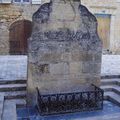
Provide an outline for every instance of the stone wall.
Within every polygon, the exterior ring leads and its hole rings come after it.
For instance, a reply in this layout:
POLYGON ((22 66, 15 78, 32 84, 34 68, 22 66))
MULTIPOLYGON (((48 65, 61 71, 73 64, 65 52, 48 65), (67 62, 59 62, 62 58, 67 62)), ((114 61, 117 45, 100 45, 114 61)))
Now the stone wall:
POLYGON ((9 54, 9 31, 10 25, 16 21, 24 19, 32 21, 30 20, 32 20, 32 16, 35 11, 37 10, 40 5, 18 5, 12 4, 8 5, 0 4, 0 54, 9 54))
POLYGON ((111 1, 105 0, 91 0, 93 1, 89 0, 82 0, 81 3, 87 6, 88 9, 94 14, 107 14, 111 15, 110 31, 110 39, 109 46, 109 50, 112 51, 113 54, 120 54, 120 11, 119 13, 120 9, 120 0, 109 0, 111 1))
POLYGON ((102 44, 98 36, 97 31, 97 22, 95 17, 89 12, 87 8, 82 5, 78 2, 74 2, 71 0, 71 2, 67 1, 65 4, 62 0, 55 1, 53 0, 53 2, 42 5, 38 10, 33 16, 33 24, 34 22, 33 31, 31 37, 29 40, 29 51, 28 56, 29 54, 28 67, 28 102, 31 106, 36 104, 36 86, 41 90, 39 91, 46 90, 48 93, 52 89, 56 89, 59 91, 69 89, 81 85, 87 85, 94 84, 98 86, 100 85, 100 78, 101 62, 102 44))
MULTIPOLYGON (((40 5, 22 4, 16 4, 12 3, 8 5, 2 4, 0 4, 0 39, 0 54, 9 54, 9 28, 11 24, 18 20, 24 19, 31 20, 32 20, 32 14, 37 10, 40 5)), ((110 39, 110 43, 109 48, 112 53, 120 53, 120 34, 120 11, 119 13, 120 7, 120 1, 118 0, 114 1, 116 0, 107 1, 109 0, 100 1, 102 0, 82 0, 81 2, 82 4, 87 6, 90 11, 94 14, 94 13, 101 14, 110 14, 111 16, 110 39)), ((42 0, 42 2, 45 2, 50 0, 42 0)))

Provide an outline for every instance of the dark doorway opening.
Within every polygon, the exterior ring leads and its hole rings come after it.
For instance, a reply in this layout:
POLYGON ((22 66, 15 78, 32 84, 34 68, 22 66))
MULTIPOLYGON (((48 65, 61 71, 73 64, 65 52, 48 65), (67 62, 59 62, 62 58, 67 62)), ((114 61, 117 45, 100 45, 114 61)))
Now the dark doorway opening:
POLYGON ((27 53, 27 46, 28 48, 27 44, 27 40, 30 36, 32 31, 32 22, 28 20, 21 20, 14 22, 10 27, 9 38, 9 42, 10 48, 9 53, 12 55, 26 55, 27 53))

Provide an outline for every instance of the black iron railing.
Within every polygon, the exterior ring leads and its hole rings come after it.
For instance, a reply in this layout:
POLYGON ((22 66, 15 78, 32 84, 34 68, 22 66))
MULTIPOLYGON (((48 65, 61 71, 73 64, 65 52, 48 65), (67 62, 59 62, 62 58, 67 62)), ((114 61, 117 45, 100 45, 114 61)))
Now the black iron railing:
POLYGON ((94 88, 94 92, 93 90, 91 91, 70 93, 66 93, 45 95, 41 95, 38 89, 37 90, 38 94, 38 98, 37 100, 38 104, 37 104, 40 114, 43 115, 58 114, 62 113, 77 112, 85 111, 102 110, 103 108, 103 97, 104 91, 99 88, 93 85, 92 85, 94 88))

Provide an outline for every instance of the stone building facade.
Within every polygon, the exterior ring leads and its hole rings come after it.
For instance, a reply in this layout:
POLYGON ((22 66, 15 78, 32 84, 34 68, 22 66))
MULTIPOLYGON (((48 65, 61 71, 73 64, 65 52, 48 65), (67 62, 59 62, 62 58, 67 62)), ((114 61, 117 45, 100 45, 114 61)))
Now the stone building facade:
MULTIPOLYGON (((103 28, 100 28, 100 33, 102 37, 100 38, 108 38, 104 40, 103 39, 103 44, 105 44, 105 49, 107 49, 113 53, 120 53, 120 14, 120 0, 110 0, 112 1, 106 0, 103 1, 99 0, 83 0, 80 2, 84 5, 85 4, 90 11, 97 16, 99 16, 102 22, 101 22, 100 26, 104 26, 103 28), (104 22, 109 19, 107 23, 104 22), (103 25, 107 25, 107 27, 106 27, 103 25), (107 19, 103 19, 106 17, 107 19), (103 29, 106 28, 105 30, 103 29), (107 28, 108 26, 108 30, 107 28)), ((20 20, 27 20, 31 22, 33 13, 39 8, 40 4, 31 4, 31 2, 27 3, 15 3, 13 2, 9 4, 0 3, 0 54, 10 54, 10 46, 11 48, 10 41, 10 31, 11 25, 14 26, 14 23, 17 22, 19 23, 20 20)), ((42 0, 42 2, 45 2, 50 0, 42 0)), ((17 45, 15 44, 11 47, 15 47, 17 45)), ((14 35, 16 35, 17 31, 14 32, 14 35)), ((18 27, 16 26, 18 29, 19 27, 18 25, 18 27)), ((14 38, 13 36, 12 40, 14 38)), ((5 0, 0 0, 3 1, 5 0)))
MULTIPOLYGON (((32 16, 35 11, 37 11, 37 9, 38 9, 40 5, 39 3, 37 4, 33 4, 29 2, 30 3, 10 3, 8 4, 0 3, 0 54, 4 55, 5 54, 9 54, 10 48, 10 41, 9 43, 10 37, 10 27, 16 22, 20 23, 19 22, 19 21, 24 20, 32 21, 32 16)), ((45 2, 49 0, 42 0, 41 3, 44 3, 45 2)), ((16 33, 18 31, 14 32, 14 36, 16 33)))
POLYGON ((12 24, 17 21, 22 20, 24 19, 29 20, 31 21, 32 15, 38 8, 40 6, 36 5, 38 6, 34 5, 35 6, 29 5, 17 5, 13 4, 9 5, 6 4, 6 5, 1 4, 0 7, 0 54, 9 54, 9 29, 12 24))
MULTIPOLYGON (((108 42, 103 41, 103 44, 107 44, 108 47, 106 48, 110 51, 114 54, 114 53, 119 54, 120 52, 120 11, 119 13, 120 9, 120 0, 109 0, 111 1, 107 0, 82 0, 82 4, 85 4, 90 11, 94 14, 100 15, 104 17, 103 18, 106 16, 109 16, 109 31, 107 31, 108 32, 110 32, 106 34, 109 34, 108 42)), ((104 31, 102 32, 106 32, 106 31, 102 30, 104 31)), ((100 33, 103 34, 105 33, 100 33)), ((104 19, 103 21, 105 21, 104 19)))

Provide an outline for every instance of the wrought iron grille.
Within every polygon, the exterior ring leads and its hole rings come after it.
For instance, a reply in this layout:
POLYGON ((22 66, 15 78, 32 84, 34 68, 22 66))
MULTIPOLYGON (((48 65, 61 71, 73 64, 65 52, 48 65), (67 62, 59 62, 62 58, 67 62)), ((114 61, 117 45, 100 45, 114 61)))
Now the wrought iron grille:
POLYGON ((99 88, 94 85, 91 85, 94 87, 94 91, 79 92, 67 93, 45 95, 41 95, 38 88, 37 89, 38 94, 37 101, 38 102, 37 105, 39 111, 41 115, 59 114, 65 113, 76 112, 89 111, 98 110, 102 110, 103 108, 103 94, 104 94, 103 90, 99 88))

